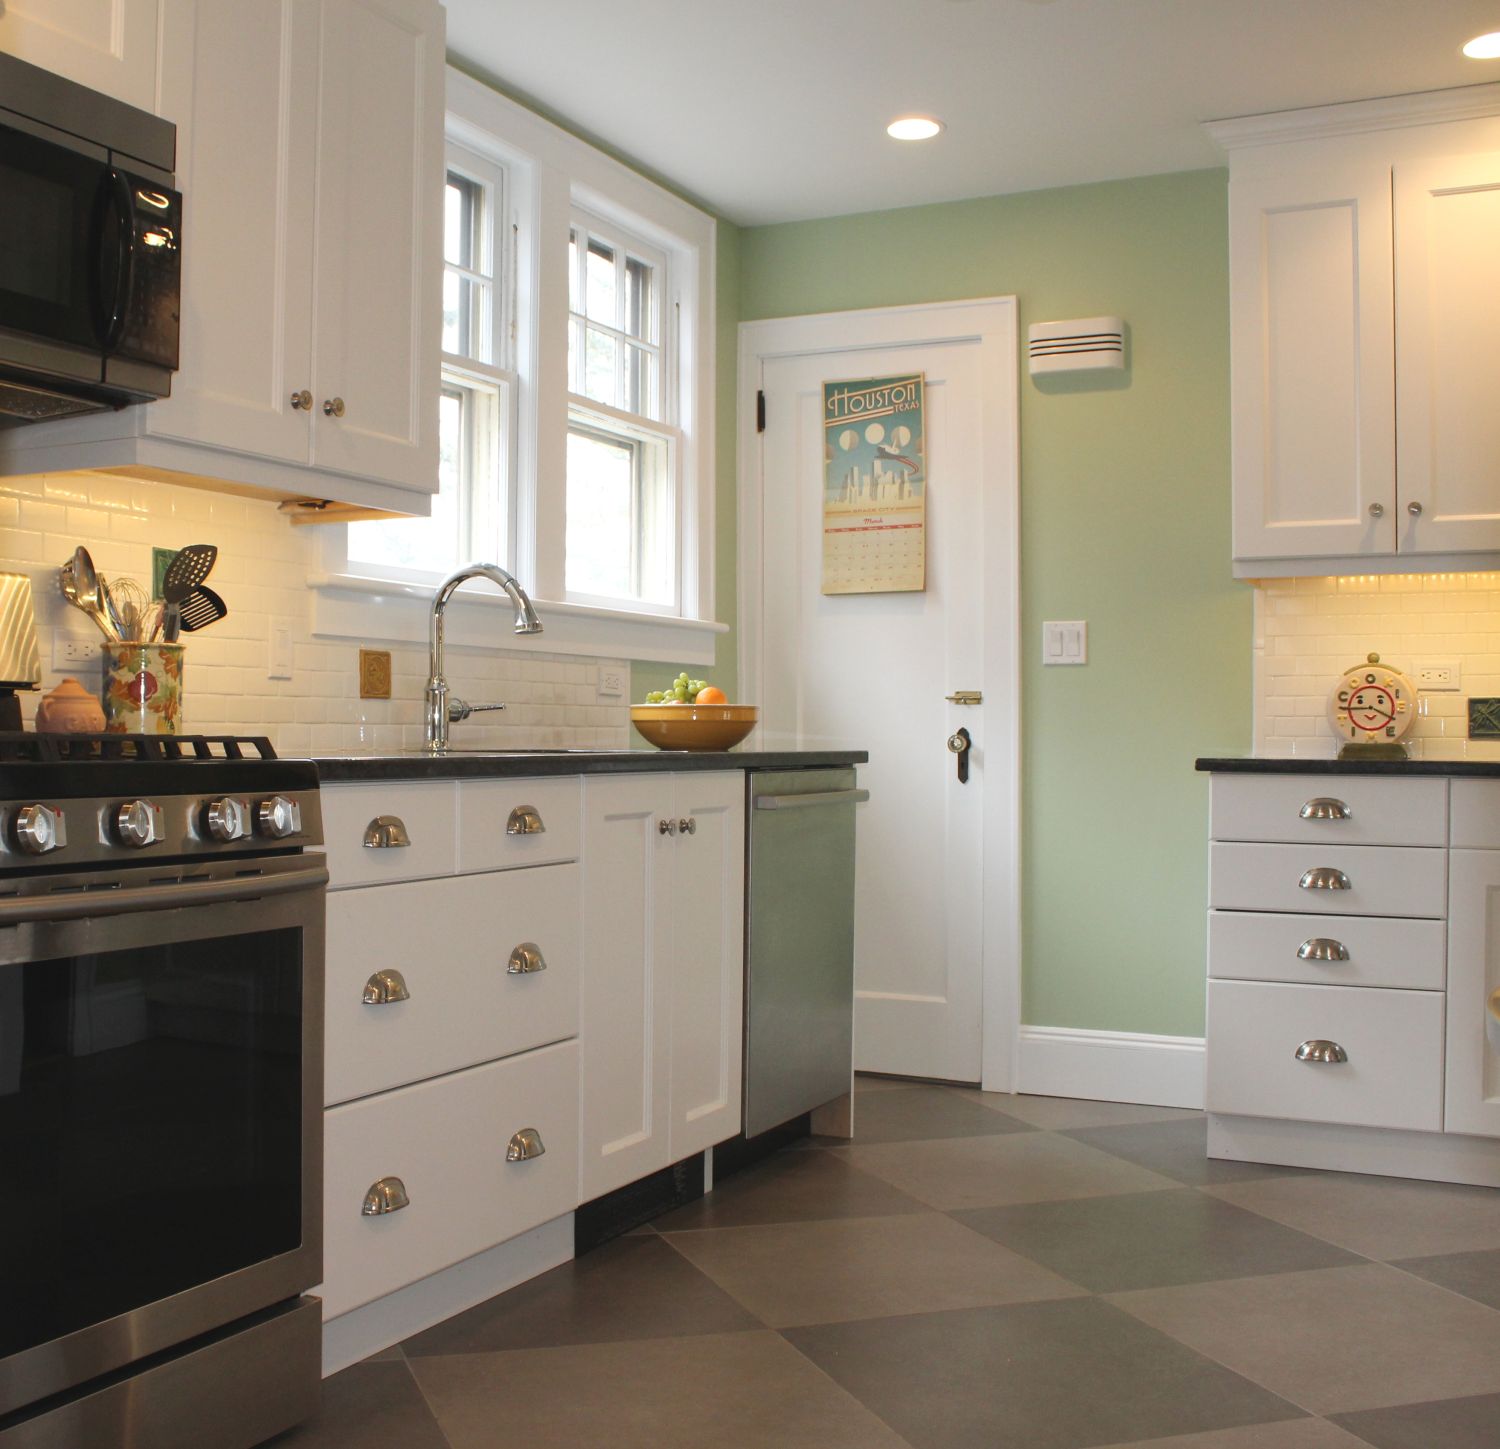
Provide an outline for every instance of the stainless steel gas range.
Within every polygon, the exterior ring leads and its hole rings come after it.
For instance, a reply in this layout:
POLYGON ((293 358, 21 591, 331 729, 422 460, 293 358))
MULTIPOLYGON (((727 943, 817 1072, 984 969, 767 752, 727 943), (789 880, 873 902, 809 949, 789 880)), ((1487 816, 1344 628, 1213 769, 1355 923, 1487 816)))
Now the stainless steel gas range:
POLYGON ((321 1156, 324 867, 316 769, 308 762, 279 760, 263 740, 0 734, 0 1307, 0 1449, 168 1449, 245 1449, 309 1415, 318 1404, 320 1304, 304 1294, 321 1280, 321 1156))

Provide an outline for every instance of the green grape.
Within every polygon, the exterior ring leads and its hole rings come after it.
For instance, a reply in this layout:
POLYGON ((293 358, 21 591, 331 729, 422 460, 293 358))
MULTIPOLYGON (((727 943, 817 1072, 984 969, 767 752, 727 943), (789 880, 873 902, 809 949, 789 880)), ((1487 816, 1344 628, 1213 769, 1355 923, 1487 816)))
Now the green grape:
POLYGON ((665 697, 663 691, 651 691, 646 697, 647 704, 656 704, 661 702, 665 697))

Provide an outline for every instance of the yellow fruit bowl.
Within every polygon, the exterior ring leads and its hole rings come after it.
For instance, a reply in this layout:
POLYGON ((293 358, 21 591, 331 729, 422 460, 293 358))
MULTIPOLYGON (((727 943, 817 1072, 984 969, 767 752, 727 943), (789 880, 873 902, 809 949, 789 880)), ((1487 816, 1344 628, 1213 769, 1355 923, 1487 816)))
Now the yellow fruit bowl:
POLYGON ((726 751, 744 739, 756 725, 759 710, 755 706, 723 704, 697 705, 685 704, 635 705, 631 707, 630 718, 636 729, 650 744, 665 750, 706 751, 726 751))

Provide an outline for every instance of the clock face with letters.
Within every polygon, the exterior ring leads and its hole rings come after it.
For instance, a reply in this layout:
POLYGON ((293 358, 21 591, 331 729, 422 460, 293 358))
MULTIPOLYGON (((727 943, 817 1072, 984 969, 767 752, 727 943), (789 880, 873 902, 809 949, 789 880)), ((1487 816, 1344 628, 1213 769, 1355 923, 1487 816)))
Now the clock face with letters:
POLYGON ((1415 715, 1416 691, 1405 674, 1378 663, 1378 656, 1372 655, 1369 661, 1346 670, 1335 684, 1329 696, 1328 716, 1336 734, 1344 741, 1358 743, 1391 743, 1399 740, 1411 726, 1415 715))

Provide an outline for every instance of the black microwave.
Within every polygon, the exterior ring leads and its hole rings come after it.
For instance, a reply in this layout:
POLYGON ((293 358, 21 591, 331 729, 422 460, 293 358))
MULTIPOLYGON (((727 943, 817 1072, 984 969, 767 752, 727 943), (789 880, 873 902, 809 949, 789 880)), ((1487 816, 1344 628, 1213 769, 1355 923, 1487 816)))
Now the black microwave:
POLYGON ((114 408, 167 396, 178 361, 183 199, 174 186, 176 127, 163 120, 7 55, 0 54, 0 427, 114 408))

